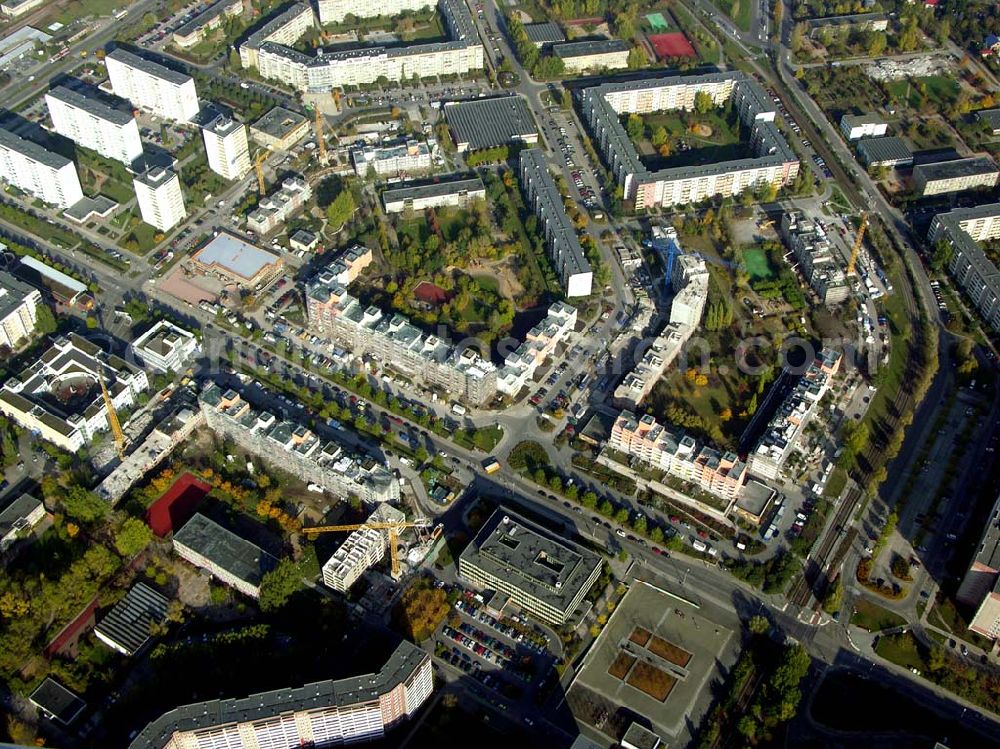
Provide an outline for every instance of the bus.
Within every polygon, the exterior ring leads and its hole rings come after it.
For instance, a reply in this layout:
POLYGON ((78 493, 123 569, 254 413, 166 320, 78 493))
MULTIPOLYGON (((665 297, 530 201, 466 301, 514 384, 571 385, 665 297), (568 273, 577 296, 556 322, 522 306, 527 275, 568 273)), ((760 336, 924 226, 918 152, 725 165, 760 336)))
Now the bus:
POLYGON ((497 472, 501 469, 501 465, 495 457, 491 456, 482 461, 481 465, 487 474, 492 474, 497 472))

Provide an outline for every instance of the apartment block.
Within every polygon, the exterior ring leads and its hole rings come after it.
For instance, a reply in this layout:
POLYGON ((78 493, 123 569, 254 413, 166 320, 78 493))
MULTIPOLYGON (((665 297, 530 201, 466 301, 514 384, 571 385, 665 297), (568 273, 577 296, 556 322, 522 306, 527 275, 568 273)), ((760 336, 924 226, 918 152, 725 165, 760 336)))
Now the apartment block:
POLYGON ((243 0, 220 0, 203 11, 175 31, 172 37, 173 43, 182 49, 187 49, 196 45, 205 39, 210 32, 222 27, 228 18, 240 15, 243 11, 243 0))
POLYGON ((497 388, 497 371, 495 366, 470 348, 457 349, 438 337, 424 334, 400 314, 387 314, 373 305, 366 307, 336 280, 336 273, 326 270, 306 285, 305 293, 309 328, 319 335, 333 340, 346 347, 357 357, 372 356, 387 367, 414 381, 429 387, 436 387, 473 404, 484 403, 495 395, 497 388))
POLYGON ((105 62, 114 94, 128 100, 135 106, 161 118, 181 122, 190 122, 198 113, 200 108, 193 78, 138 56, 119 47, 106 55, 105 62))
POLYGON ((825 349, 800 377, 795 385, 778 408, 748 459, 748 466, 751 473, 762 478, 775 480, 779 478, 789 458, 799 445, 806 426, 816 414, 819 402, 829 389, 830 379, 840 368, 841 354, 825 349))
POLYGON ((957 593, 957 600, 961 603, 975 608, 976 612, 970 624, 969 629, 994 641, 1000 637, 1000 497, 997 498, 970 566, 963 578, 957 593))
POLYGON ((468 178, 417 186, 406 186, 385 190, 382 194, 382 200, 386 213, 401 213, 406 210, 423 211, 428 208, 449 207, 465 207, 475 199, 486 199, 485 187, 480 177, 468 178))
POLYGON ((199 404, 208 426, 264 460, 309 482, 317 484, 327 490, 338 494, 355 496, 369 504, 398 501, 400 494, 399 483, 383 464, 369 456, 353 452, 334 441, 325 441, 302 424, 285 420, 272 413, 255 409, 239 393, 230 389, 224 390, 214 383, 209 383, 199 396, 199 404))
POLYGON ((405 11, 414 11, 433 6, 432 0, 376 0, 372 2, 364 0, 318 0, 317 6, 320 23, 324 25, 342 23, 348 15, 358 19, 382 16, 394 16, 405 11))
POLYGON ((43 303, 41 293, 36 287, 24 282, 5 271, 0 271, 0 347, 5 347, 12 352, 23 342, 30 338, 34 331, 37 320, 37 308, 43 303))
POLYGON ((0 128, 0 180, 14 186, 51 205, 61 208, 69 208, 84 198, 75 165, 72 161, 33 142, 22 138, 11 131, 0 128))
MULTIPOLYGON (((373 260, 373 254, 370 248, 360 245, 354 245, 339 253, 324 270, 322 274, 325 283, 332 285, 349 286, 373 260)), ((322 314, 323 310, 316 308, 317 314, 322 314)))
POLYGON ((634 410, 644 401, 664 373, 683 351, 687 342, 700 324, 708 296, 709 274, 704 261, 698 257, 683 254, 678 242, 676 230, 671 227, 653 227, 651 244, 663 258, 674 256, 671 281, 673 292, 669 320, 659 335, 654 339, 638 364, 625 377, 613 393, 613 403, 620 408, 634 410))
POLYGON ((126 110, 119 106, 112 106, 96 93, 90 95, 62 86, 57 86, 46 93, 45 98, 55 131, 81 146, 88 148, 107 158, 129 165, 144 154, 137 123, 131 111, 126 110))
POLYGON ((202 131, 209 167, 214 172, 226 179, 232 181, 240 179, 250 172, 252 167, 246 126, 226 114, 219 114, 205 124, 202 131))
POLYGON ((265 575, 277 566, 278 560, 251 542, 241 537, 200 513, 195 513, 173 537, 173 547, 180 557, 194 565, 210 572, 212 576, 243 594, 255 599, 260 596, 260 585, 265 575))
POLYGON ((950 274, 960 286, 987 324, 995 331, 1000 331, 1000 272, 978 244, 987 240, 1000 238, 1000 202, 969 208, 963 208, 936 215, 932 221, 927 240, 932 246, 941 240, 951 244, 952 254, 948 269, 950 274))
POLYGON ((0 391, 0 412, 27 430, 71 453, 75 453, 91 441, 99 433, 109 429, 106 409, 100 387, 100 379, 104 380, 115 409, 120 412, 126 412, 136 405, 140 393, 148 389, 149 383, 145 372, 129 364, 118 356, 105 354, 98 346, 76 334, 55 338, 50 348, 19 374, 8 378, 0 391))
MULTIPOLYGON (((383 559, 388 548, 389 538, 388 530, 369 528, 361 528, 352 532, 322 567, 323 583, 332 589, 342 593, 347 593, 356 581, 369 569, 383 559)), ((400 511, 382 502, 367 519, 366 523, 379 523, 400 522, 405 520, 405 515, 400 511)))
POLYGON ((480 589, 504 594, 525 613, 546 623, 560 627, 570 619, 599 576, 602 563, 599 556, 566 540, 562 536, 529 521, 501 505, 492 515, 458 558, 458 574, 480 589))
POLYGON ((579 241, 577 234, 566 213, 562 196, 549 172, 543 150, 536 148, 530 148, 519 152, 519 169, 521 188, 529 205, 536 217, 553 265, 560 277, 566 297, 588 296, 592 291, 593 274, 579 241))
POLYGON ((430 149, 427 144, 411 139, 407 139, 379 146, 353 149, 350 155, 356 175, 364 178, 371 169, 377 176, 394 175, 430 169, 432 164, 430 149))
POLYGON ((732 502, 740 496, 747 478, 747 466, 734 452, 723 452, 706 445, 702 446, 682 429, 660 423, 651 415, 639 415, 624 409, 615 420, 607 447, 656 470, 663 471, 671 476, 695 485, 702 490, 732 502))
POLYGON ((977 189, 988 189, 996 186, 1000 173, 994 161, 988 156, 974 157, 917 165, 913 170, 914 189, 918 195, 927 196, 977 189))
POLYGON ((304 93, 325 93, 337 88, 375 83, 382 77, 395 81, 444 75, 462 74, 484 68, 484 51, 468 8, 462 0, 439 0, 437 5, 451 40, 442 42, 420 42, 402 46, 373 46, 317 50, 315 55, 305 54, 289 47, 316 23, 311 8, 304 4, 294 6, 269 22, 239 47, 244 66, 256 68, 261 76, 279 81, 304 93))
POLYGON ((273 749, 303 746, 326 747, 374 740, 383 736, 387 730, 414 716, 433 691, 433 673, 430 654, 406 641, 401 641, 381 669, 375 672, 334 681, 330 680, 255 694, 243 698, 215 700, 178 707, 147 725, 129 744, 129 749, 273 749))
POLYGON ((630 48, 626 42, 619 40, 597 40, 591 41, 556 43, 551 46, 552 54, 563 61, 566 73, 575 73, 591 71, 623 69, 628 67, 628 56, 630 48))
POLYGON ((581 96, 582 114, 592 134, 594 142, 624 193, 624 197, 638 210, 659 206, 685 205, 714 197, 733 197, 747 190, 772 185, 781 187, 791 184, 798 175, 799 162, 775 124, 775 106, 757 82, 740 71, 687 76, 669 75, 648 79, 608 83, 583 90, 581 96), (670 167, 653 172, 647 169, 621 122, 621 115, 677 109, 693 110, 696 94, 707 93, 717 107, 732 101, 747 132, 753 157, 696 166, 670 167))
POLYGON ((35 9, 43 4, 44 0, 4 0, 0 5, 0 11, 5 16, 12 19, 20 17, 35 9))
POLYGON ((849 142, 866 138, 886 136, 888 128, 888 124, 877 115, 873 114, 856 115, 850 114, 844 114, 840 121, 840 128, 843 135, 849 142))
POLYGON ((844 302, 850 296, 850 286, 824 230, 813 219, 807 219, 801 211, 787 211, 782 215, 781 222, 782 235, 787 245, 794 254, 804 277, 825 305, 830 306, 844 302))
POLYGON ((525 339, 516 350, 508 354, 497 378, 497 390, 507 395, 516 396, 532 377, 537 367, 541 365, 547 357, 552 356, 558 345, 565 342, 575 328, 577 320, 577 309, 562 302, 556 302, 550 306, 546 317, 528 332, 525 339))
POLYGON ((187 368, 189 362, 200 350, 197 338, 189 331, 182 328, 167 320, 161 320, 132 342, 131 347, 132 351, 145 366, 160 372, 180 372, 187 368))
POLYGON ((184 204, 180 181, 178 175, 170 169, 159 167, 154 167, 132 178, 142 220, 163 232, 168 231, 186 218, 187 214, 184 204))
POLYGON ((312 196, 312 189, 303 178, 297 176, 285 178, 279 191, 260 200, 257 206, 247 217, 248 228, 255 232, 258 236, 264 236, 280 226, 304 206, 312 196))

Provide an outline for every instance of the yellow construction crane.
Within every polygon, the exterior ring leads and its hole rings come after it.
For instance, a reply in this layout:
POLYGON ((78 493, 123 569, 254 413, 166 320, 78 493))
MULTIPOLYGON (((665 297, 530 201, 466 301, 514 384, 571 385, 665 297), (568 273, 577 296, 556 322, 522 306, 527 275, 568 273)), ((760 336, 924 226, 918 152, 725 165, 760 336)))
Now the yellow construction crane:
POLYGON ((850 275, 854 274, 859 253, 862 246, 863 239, 869 222, 869 215, 867 211, 863 211, 861 215, 859 227, 852 249, 847 268, 847 274, 850 275))
MULTIPOLYGON (((331 532, 349 532, 362 529, 384 530, 388 531, 388 540, 390 552, 392 575, 393 579, 398 579, 400 575, 400 566, 397 547, 399 531, 409 528, 427 528, 432 523, 427 519, 421 519, 414 521, 382 522, 368 522, 355 524, 320 526, 304 528, 303 532, 310 535, 331 532)), ((441 534, 436 527, 432 534, 432 539, 441 534)))
POLYGON ((262 149, 257 152, 255 160, 255 167, 258 183, 259 192, 262 197, 266 194, 266 187, 263 169, 263 164, 266 160, 269 154, 269 153, 266 149, 262 149))
POLYGON ((315 109, 315 120, 314 122, 315 134, 321 163, 327 163, 327 153, 324 139, 322 114, 318 106, 315 109))
POLYGON ((108 422, 115 442, 117 452, 120 459, 124 461, 125 455, 125 437, 120 424, 118 417, 103 376, 98 365, 98 376, 107 413, 108 422))

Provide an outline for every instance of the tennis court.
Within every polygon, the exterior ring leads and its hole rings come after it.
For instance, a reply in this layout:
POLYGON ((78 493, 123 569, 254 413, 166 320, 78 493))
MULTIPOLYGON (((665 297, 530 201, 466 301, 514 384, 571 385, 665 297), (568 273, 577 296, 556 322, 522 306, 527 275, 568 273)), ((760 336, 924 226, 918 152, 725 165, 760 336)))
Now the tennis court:
POLYGON ((766 254, 764 250, 760 248, 749 248, 743 250, 744 263, 751 280, 765 280, 774 278, 775 275, 771 267, 766 254))
POLYGON ((693 58, 697 56, 695 49, 685 35, 680 32, 651 35, 648 38, 659 60, 670 58, 693 58))
POLYGON ((653 32, 659 32, 669 30, 669 25, 662 12, 655 12, 646 15, 645 17, 653 32))

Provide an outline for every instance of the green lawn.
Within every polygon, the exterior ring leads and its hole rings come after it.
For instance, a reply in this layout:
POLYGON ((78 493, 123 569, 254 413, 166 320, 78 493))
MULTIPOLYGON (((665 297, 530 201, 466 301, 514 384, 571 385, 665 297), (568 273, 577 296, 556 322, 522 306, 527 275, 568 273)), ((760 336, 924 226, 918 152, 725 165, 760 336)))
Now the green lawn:
POLYGON ((854 605, 854 611, 850 620, 851 624, 862 628, 870 632, 874 632, 904 625, 906 621, 902 616, 864 598, 858 598, 854 605))
POLYGON ((835 468, 831 473, 824 491, 824 496, 833 499, 838 498, 846 485, 848 477, 847 473, 841 468, 835 468))
POLYGON ((911 632, 880 638, 874 651, 881 657, 905 668, 915 668, 923 673, 927 668, 927 663, 925 650, 918 642, 911 632))
POLYGON ((763 249, 754 247, 743 249, 743 255, 744 263, 747 271, 750 276, 751 281, 764 280, 769 280, 776 277, 776 273, 768 261, 767 254, 763 249))
POLYGON ((751 20, 752 0, 720 0, 717 4, 720 9, 743 31, 750 31, 751 20))
POLYGON ((949 631, 956 637, 986 650, 991 647, 991 643, 981 636, 968 630, 968 624, 951 599, 942 597, 939 593, 938 599, 928 616, 928 622, 942 629, 949 631))
POLYGON ((939 75, 892 81, 886 85, 892 99, 897 102, 904 103, 911 108, 916 109, 920 107, 922 99, 922 92, 926 91, 928 101, 938 108, 943 108, 951 104, 957 99, 960 88, 959 84, 952 78, 939 75))
POLYGON ((81 18, 92 16, 106 17, 111 15, 113 11, 128 6, 127 0, 70 0, 63 8, 56 18, 65 25, 81 18))

